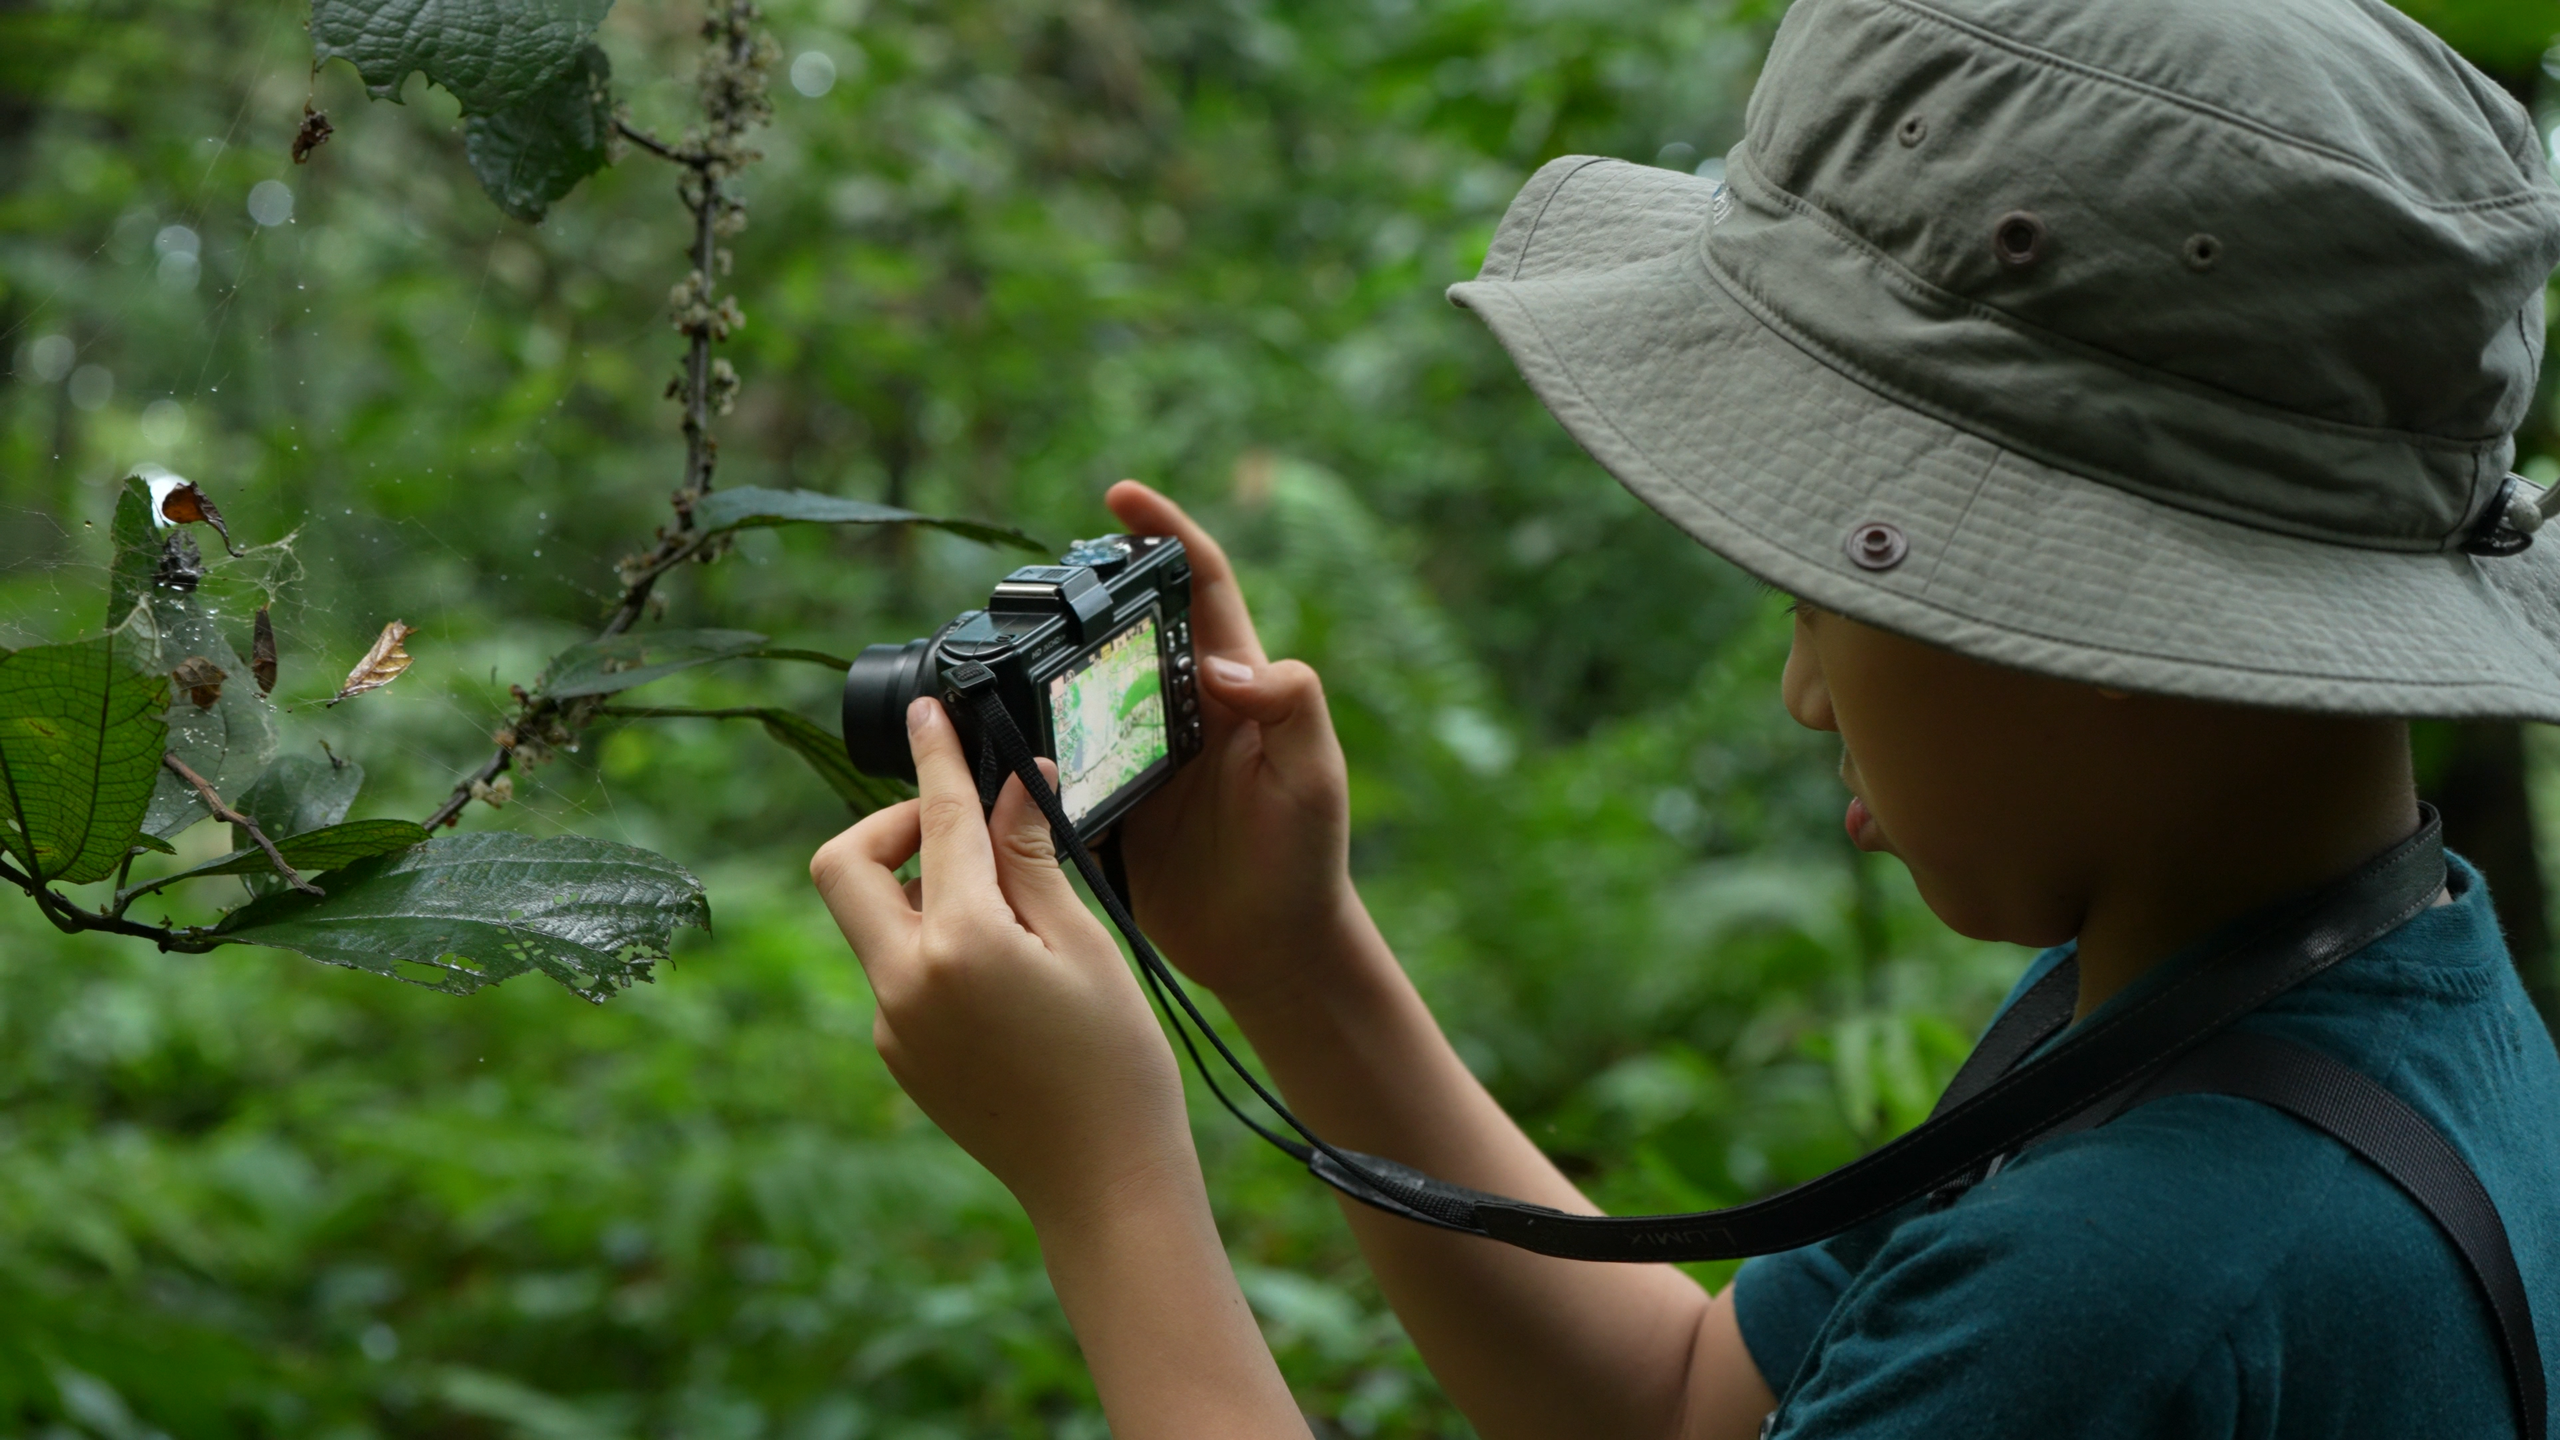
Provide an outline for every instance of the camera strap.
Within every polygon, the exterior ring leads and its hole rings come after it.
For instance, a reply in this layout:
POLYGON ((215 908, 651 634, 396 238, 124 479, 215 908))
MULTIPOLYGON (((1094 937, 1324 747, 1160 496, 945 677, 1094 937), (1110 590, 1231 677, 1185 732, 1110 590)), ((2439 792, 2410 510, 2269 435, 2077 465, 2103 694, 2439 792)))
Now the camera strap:
POLYGON ((2077 968, 2060 964, 2006 1010, 1960 1069, 1928 1121, 1855 1161, 1775 1195, 1714 1211, 1654 1216, 1578 1215, 1452 1184, 1390 1160, 1332 1146, 1296 1117, 1225 1043, 1139 928, 1124 898, 1125 876, 1111 875, 1079 836, 983 665, 966 665, 946 676, 954 697, 977 723, 984 745, 1023 785, 1048 820, 1057 849, 1073 864, 1131 948, 1141 978, 1212 1094, 1241 1122, 1346 1196, 1405 1219, 1567 1259, 1642 1263, 1733 1259, 1808 1246, 1930 1196, 1946 1198, 1981 1180, 2026 1148, 2109 1120, 2149 1100, 2182 1093, 2228 1094, 2269 1104, 2330 1135, 2407 1191, 2457 1249, 2488 1306, 2527 1440, 2545 1440, 2548 1418, 2545 1379, 2525 1290, 2502 1220, 2472 1169, 2430 1123, 2383 1087, 2326 1054, 2227 1027, 2243 1015, 2334 965, 2427 909, 2447 881, 2438 814, 2424 806, 2421 829, 2337 882, 2251 917, 2223 939, 2217 953, 2067 1037, 2077 1002, 2077 968), (1296 1138, 1259 1123, 1228 1094, 1204 1059, 1195 1033, 1296 1138))

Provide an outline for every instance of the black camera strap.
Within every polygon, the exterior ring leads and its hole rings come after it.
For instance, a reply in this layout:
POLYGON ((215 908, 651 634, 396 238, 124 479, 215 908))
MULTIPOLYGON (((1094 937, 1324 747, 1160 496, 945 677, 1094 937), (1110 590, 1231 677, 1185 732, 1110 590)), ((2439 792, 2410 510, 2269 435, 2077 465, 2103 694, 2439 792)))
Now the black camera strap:
POLYGON ((2268 1103, 2329 1134, 2406 1190, 2454 1244, 2487 1301, 2527 1440, 2544 1440, 2548 1423, 2545 1381, 2524 1286, 2496 1208, 2469 1167, 2425 1118, 2354 1069, 2315 1051, 2225 1027, 2251 1010, 2332 966, 2425 910, 2446 884, 2440 818, 2428 807, 2420 830, 2338 882, 2258 915, 2225 939, 2220 952, 2057 1044, 2077 1005, 2077 971, 2062 964, 2011 1005, 1961 1068, 1928 1121, 1858 1160, 1775 1195, 1718 1210, 1678 1215, 1612 1217, 1568 1213, 1448 1183, 1388 1159, 1333 1147, 1297 1118, 1225 1043, 1139 928, 1115 880, 1082 840, 999 696, 992 671, 972 664, 949 673, 950 694, 976 721, 987 753, 1020 779, 1049 822, 1054 838, 1130 946, 1141 977, 1210 1091, 1237 1119, 1346 1196, 1407 1219, 1563 1258, 1634 1263, 1731 1259, 1788 1250, 1829 1238, 1927 1196, 1958 1193, 2031 1145, 2107 1121, 2145 1101, 2177 1093, 2223 1093, 2268 1103), (1296 1138, 1254 1120, 1220 1085, 1194 1038, 1195 1033, 1296 1138))

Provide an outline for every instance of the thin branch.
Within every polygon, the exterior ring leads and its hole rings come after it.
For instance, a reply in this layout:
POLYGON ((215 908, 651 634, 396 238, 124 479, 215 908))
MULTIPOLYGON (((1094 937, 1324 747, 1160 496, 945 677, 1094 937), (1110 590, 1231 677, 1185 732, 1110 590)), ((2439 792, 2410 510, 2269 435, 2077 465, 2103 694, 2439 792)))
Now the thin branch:
POLYGON ((202 954, 217 947, 218 942, 207 940, 193 927, 185 931, 144 925, 123 919, 120 914, 92 912, 79 907, 4 861, 0 859, 0 880, 18 886, 33 898, 48 921, 64 934, 97 931, 153 940, 160 950, 202 954))
POLYGON ((254 821, 228 807, 210 784, 171 752, 163 756, 165 767, 195 789, 202 798, 215 818, 238 827, 248 835, 265 854, 278 875, 293 888, 316 897, 325 896, 325 891, 302 878, 254 821))
POLYGON ((680 150, 631 125, 618 117, 615 123, 616 132, 623 138, 651 153, 671 162, 698 168, 709 163, 709 157, 697 152, 680 150))

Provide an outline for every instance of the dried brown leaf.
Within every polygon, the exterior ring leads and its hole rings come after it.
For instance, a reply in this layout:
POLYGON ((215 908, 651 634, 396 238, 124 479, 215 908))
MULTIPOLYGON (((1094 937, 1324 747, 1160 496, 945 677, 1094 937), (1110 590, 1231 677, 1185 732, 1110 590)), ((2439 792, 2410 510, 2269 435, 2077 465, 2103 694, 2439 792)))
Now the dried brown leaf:
POLYGON ((268 607, 260 606, 255 615, 251 656, 251 672, 261 694, 271 694, 277 680, 277 642, 268 607))
POLYGON ((372 690, 379 689, 397 679, 413 662, 404 647, 405 640, 417 632, 397 619, 386 625, 373 645, 348 675, 339 692, 325 704, 332 706, 372 690))
POLYGON ((186 657, 171 673, 171 679, 199 709, 209 708, 218 701, 227 673, 205 657, 200 655, 186 657))
POLYGON ((326 114, 306 103, 302 120, 291 145, 290 153, 293 163, 299 165, 307 162, 312 152, 328 141, 333 133, 333 127, 326 114))
POLYGON ((175 523, 206 523, 212 526, 222 538, 226 551, 235 556, 241 553, 231 539, 221 513, 200 488, 191 483, 182 483, 169 490, 160 502, 163 519, 175 523))

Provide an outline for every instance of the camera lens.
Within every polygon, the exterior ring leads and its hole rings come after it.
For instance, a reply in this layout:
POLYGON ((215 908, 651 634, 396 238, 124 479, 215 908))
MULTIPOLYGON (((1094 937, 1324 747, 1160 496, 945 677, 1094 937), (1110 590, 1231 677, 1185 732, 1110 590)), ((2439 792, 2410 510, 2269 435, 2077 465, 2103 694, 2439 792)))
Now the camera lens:
POLYGON ((881 644, 865 647, 848 670, 842 705, 843 735, 848 758, 860 770, 874 776, 912 780, 916 779, 905 719, 906 708, 924 691, 926 664, 933 641, 918 638, 903 645, 881 644))

